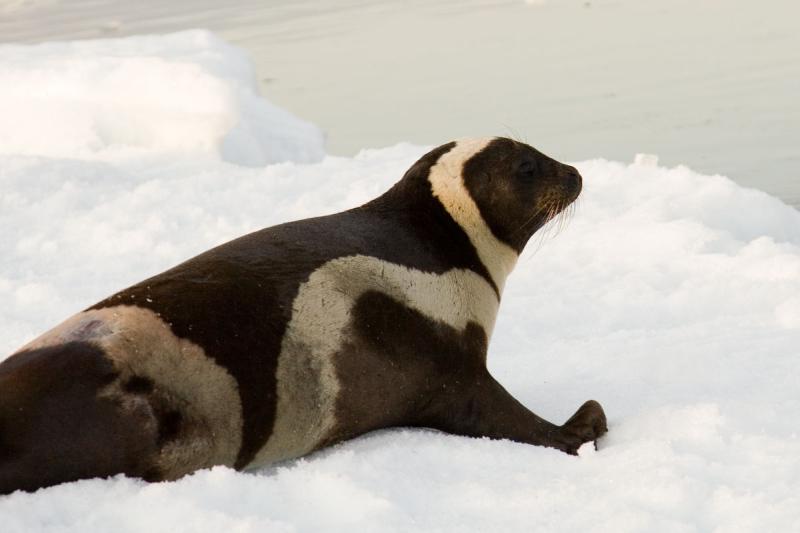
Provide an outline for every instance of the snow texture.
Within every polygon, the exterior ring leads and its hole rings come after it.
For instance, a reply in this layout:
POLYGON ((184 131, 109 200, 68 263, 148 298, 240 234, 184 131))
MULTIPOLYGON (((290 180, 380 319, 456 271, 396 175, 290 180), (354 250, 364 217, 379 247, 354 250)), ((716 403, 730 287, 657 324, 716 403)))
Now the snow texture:
POLYGON ((137 36, 123 39, 42 44, 35 46, 0 46, 0 154, 18 154, 97 160, 143 157, 154 153, 219 159, 242 165, 257 166, 289 160, 306 162, 319 160, 324 156, 323 137, 318 127, 299 119, 259 97, 254 69, 247 55, 207 32, 194 30, 163 36, 137 36))
MULTIPOLYGON (((425 430, 393 429, 374 433, 307 457, 247 474, 219 467, 171 483, 149 484, 133 479, 88 480, 0 498, 0 529, 5 532, 430 531, 721 532, 796 531, 800 525, 800 441, 797 434, 800 318, 800 213, 766 194, 738 186, 725 177, 700 175, 685 167, 661 168, 654 156, 638 156, 633 164, 596 160, 577 163, 585 184, 577 213, 563 229, 533 239, 508 282, 490 351, 489 368, 518 398, 542 416, 561 423, 587 398, 601 400, 609 416, 609 432, 596 450, 586 445, 578 458, 514 442, 463 438, 425 430)), ((244 56, 205 32, 158 37, 0 48, 0 112, 13 114, 0 122, 0 353, 6 354, 63 319, 112 292, 233 237, 275 223, 342 210, 373 198, 396 181, 425 148, 404 144, 347 158, 327 157, 313 164, 286 162, 259 168, 247 165, 287 159, 306 161, 320 157, 319 131, 258 99, 244 56)))

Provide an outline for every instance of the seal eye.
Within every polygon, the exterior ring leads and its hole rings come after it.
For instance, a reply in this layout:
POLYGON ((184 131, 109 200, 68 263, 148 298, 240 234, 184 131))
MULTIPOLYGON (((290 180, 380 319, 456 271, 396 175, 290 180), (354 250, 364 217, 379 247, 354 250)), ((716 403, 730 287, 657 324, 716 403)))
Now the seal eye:
POLYGON ((532 183, 537 179, 538 175, 538 167, 534 161, 525 161, 518 167, 517 172, 517 176, 520 181, 527 183, 532 183))

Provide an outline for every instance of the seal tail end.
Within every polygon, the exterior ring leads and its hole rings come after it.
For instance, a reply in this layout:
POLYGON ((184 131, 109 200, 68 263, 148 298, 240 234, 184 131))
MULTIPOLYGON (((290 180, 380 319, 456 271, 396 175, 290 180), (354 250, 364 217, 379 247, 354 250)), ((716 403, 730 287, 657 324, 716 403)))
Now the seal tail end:
POLYGON ((139 476, 145 471, 144 460, 151 445, 137 420, 126 416, 114 402, 97 393, 119 377, 112 363, 98 347, 85 342, 73 342, 60 345, 18 352, 0 364, 0 495, 18 490, 33 491, 44 487, 85 478, 110 476, 120 473, 139 476))

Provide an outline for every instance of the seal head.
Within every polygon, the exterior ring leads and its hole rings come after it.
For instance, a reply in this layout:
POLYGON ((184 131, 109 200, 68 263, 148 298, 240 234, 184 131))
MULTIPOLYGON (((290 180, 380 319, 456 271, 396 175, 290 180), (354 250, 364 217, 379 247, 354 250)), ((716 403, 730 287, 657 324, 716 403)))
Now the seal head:
POLYGON ((546 223, 572 203, 580 194, 582 187, 582 177, 574 167, 561 163, 543 154, 531 146, 506 138, 497 138, 490 141, 485 148, 465 162, 463 170, 463 182, 479 208, 481 214, 496 237, 520 253, 531 236, 546 223))

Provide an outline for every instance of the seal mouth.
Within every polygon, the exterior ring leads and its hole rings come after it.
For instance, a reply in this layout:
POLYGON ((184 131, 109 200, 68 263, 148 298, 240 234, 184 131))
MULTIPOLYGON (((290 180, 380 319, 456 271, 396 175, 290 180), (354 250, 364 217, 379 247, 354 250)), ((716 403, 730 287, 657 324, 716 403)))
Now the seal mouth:
POLYGON ((563 165, 557 177, 557 185, 555 186, 552 194, 548 196, 548 201, 544 207, 545 214, 545 223, 556 217, 570 207, 579 196, 582 190, 582 177, 578 171, 573 166, 563 165))
POLYGON ((528 219, 524 222, 512 233, 513 238, 526 233, 526 240, 545 226, 549 228, 556 227, 557 232, 564 228, 575 212, 575 201, 579 196, 582 190, 582 178, 580 174, 574 167, 567 165, 561 165, 555 175, 548 180, 545 190, 540 193, 533 206, 533 210, 528 219), (554 224, 552 220, 559 218, 554 224))

